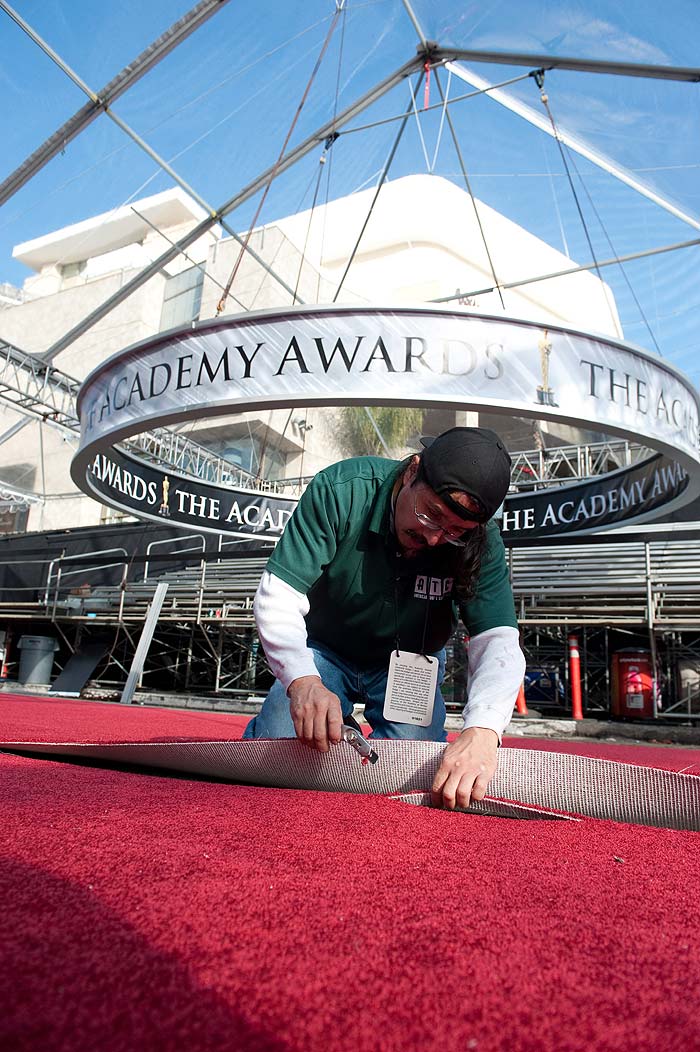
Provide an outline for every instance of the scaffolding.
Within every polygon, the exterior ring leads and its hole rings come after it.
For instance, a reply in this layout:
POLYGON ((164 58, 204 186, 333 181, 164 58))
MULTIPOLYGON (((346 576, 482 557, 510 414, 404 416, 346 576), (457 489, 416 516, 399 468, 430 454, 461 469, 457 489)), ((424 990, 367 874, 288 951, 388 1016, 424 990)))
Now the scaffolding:
MULTIPOLYGON (((156 541, 138 558, 118 546, 96 554, 58 557, 44 562, 41 588, 0 590, 0 618, 16 638, 24 629, 56 632, 60 640, 59 666, 89 640, 108 638, 108 651, 92 682, 93 688, 114 692, 122 687, 147 613, 159 583, 169 585, 140 682, 144 690, 243 698, 264 693, 272 679, 255 631, 253 600, 267 557, 246 552, 233 557, 223 541, 207 552, 201 535, 184 536, 171 541, 156 541), (164 573, 158 565, 180 563, 164 573)), ((567 634, 579 633, 585 712, 603 716, 609 711, 611 658, 614 651, 631 645, 645 647, 655 654, 661 692, 659 716, 699 717, 700 709, 700 540, 660 540, 558 545, 510 550, 509 556, 519 621, 530 674, 540 676, 540 683, 531 684, 534 706, 563 713, 568 710, 567 634)), ((462 629, 449 640, 445 695, 449 708, 459 711, 466 701, 468 641, 462 629)))

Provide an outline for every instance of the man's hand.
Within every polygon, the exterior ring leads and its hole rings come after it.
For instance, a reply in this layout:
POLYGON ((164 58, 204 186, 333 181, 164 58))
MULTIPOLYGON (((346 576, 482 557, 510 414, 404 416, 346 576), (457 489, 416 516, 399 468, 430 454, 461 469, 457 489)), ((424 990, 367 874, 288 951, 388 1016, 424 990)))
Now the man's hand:
POLYGON ((481 800, 485 795, 488 785, 496 770, 497 760, 498 735, 490 729, 474 727, 464 730, 457 739, 448 745, 444 752, 442 762, 432 785, 432 798, 434 806, 452 809, 456 807, 467 808, 472 800, 481 800))
POLYGON ((287 692, 290 699, 290 711, 297 737, 306 745, 323 752, 328 752, 331 744, 341 741, 342 712, 339 698, 325 687, 318 676, 304 676, 295 680, 290 684, 287 692))

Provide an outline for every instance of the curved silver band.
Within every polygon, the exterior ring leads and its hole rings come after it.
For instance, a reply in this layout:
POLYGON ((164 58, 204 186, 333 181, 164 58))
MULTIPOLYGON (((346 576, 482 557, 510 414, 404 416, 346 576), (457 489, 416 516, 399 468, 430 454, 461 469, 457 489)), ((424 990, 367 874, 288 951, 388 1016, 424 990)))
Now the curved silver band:
POLYGON ((435 308, 361 308, 307 307, 221 318, 147 340, 113 356, 87 377, 77 398, 82 438, 70 472, 80 489, 115 507, 152 520, 164 514, 176 525, 241 536, 279 536, 279 522, 295 503, 288 498, 271 498, 246 518, 259 518, 264 525, 247 523, 241 501, 249 508, 260 496, 161 471, 114 448, 117 443, 150 428, 251 410, 302 406, 367 405, 388 404, 465 409, 550 420, 622 436, 659 451, 660 458, 573 486, 508 497, 504 530, 528 536, 589 532, 607 525, 645 521, 686 504, 700 494, 699 398, 692 384, 672 366, 628 344, 560 327, 435 308))

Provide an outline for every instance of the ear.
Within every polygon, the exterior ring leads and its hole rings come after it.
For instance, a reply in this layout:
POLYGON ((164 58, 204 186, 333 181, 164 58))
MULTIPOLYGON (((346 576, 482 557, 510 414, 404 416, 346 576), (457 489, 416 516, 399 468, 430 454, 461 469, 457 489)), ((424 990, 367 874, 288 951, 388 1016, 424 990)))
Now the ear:
POLYGON ((420 456, 416 454, 411 459, 405 470, 402 478, 402 482, 409 485, 414 481, 417 474, 420 460, 420 456))

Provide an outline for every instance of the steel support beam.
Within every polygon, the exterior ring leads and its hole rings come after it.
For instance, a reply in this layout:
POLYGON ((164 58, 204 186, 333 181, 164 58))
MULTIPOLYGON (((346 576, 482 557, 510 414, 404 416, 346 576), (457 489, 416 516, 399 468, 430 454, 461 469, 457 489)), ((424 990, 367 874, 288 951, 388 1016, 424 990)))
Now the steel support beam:
POLYGON ((333 133, 371 105, 385 93, 422 67, 421 59, 416 57, 403 65, 338 115, 323 125, 292 150, 275 166, 270 167, 222 205, 214 215, 208 216, 187 234, 131 279, 119 290, 48 349, 43 356, 45 360, 51 360, 68 347, 163 268, 185 249, 195 242, 215 224, 250 198, 267 183, 274 173, 277 177, 290 168, 333 133))
POLYGON ((499 288, 505 290, 519 288, 529 284, 547 281, 601 268, 633 261, 687 248, 700 246, 700 238, 690 240, 641 251, 621 255, 591 263, 521 279, 503 284, 458 292, 448 296, 436 298, 429 301, 435 303, 442 303, 462 300, 465 297, 472 297, 493 292, 499 288))
MULTIPOLYGON (((191 197, 211 216, 216 216, 215 209, 189 184, 137 133, 105 103, 103 99, 91 89, 69 65, 25 22, 10 7, 4 0, 0 0, 0 10, 5 9, 27 34, 75 84, 81 90, 89 97, 93 106, 98 104, 101 111, 165 172, 191 197)), ((279 275, 252 250, 249 251, 252 256, 290 295, 294 296, 293 290, 279 275)), ((221 224, 228 233, 241 244, 243 243, 237 232, 228 226, 224 221, 220 220, 221 224)))
MULTIPOLYGON (((700 67, 681 67, 623 62, 615 62, 560 56, 542 53, 488 51, 451 48, 429 45, 431 63, 465 62, 515 66, 548 71, 557 69, 597 74, 654 79, 693 83, 700 83, 700 67)), ((425 53, 421 43, 420 52, 425 53)))
POLYGON ((554 138, 615 178, 679 219, 696 229, 700 229, 700 218, 683 210, 670 199, 658 193, 651 187, 637 177, 635 173, 625 168, 581 139, 560 127, 555 128, 550 118, 514 96, 499 90, 489 82, 472 71, 454 62, 448 62, 446 68, 465 82, 487 93, 492 100, 528 122, 539 130, 554 138))
POLYGON ((120 700, 121 704, 130 704, 142 673, 153 636, 168 589, 168 582, 158 582, 153 599, 149 607, 144 626, 139 641, 120 700))
MULTIPOLYGON (((230 1, 228 0, 202 0, 143 51, 99 91, 91 95, 91 99, 54 133, 0 184, 0 206, 8 200, 39 171, 99 116, 110 105, 127 91, 181 43, 230 1)), ((24 30, 23 20, 4 0, 0 0, 0 8, 24 30)))

